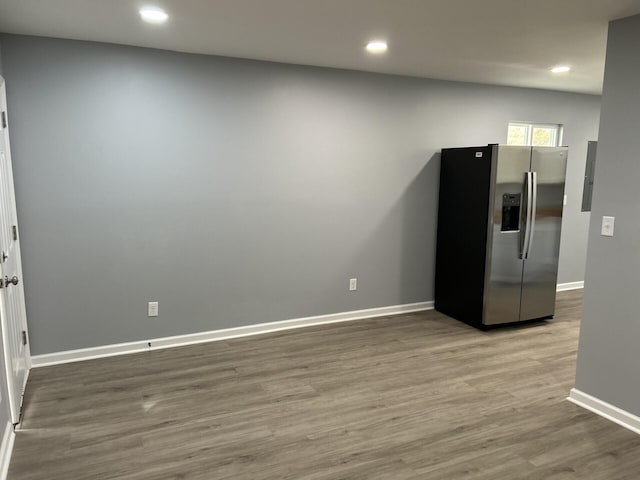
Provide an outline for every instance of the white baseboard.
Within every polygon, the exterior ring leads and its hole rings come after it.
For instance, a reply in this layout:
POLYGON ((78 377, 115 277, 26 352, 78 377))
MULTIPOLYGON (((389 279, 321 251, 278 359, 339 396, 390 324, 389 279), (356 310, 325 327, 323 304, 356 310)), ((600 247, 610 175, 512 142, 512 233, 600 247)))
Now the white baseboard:
POLYGON ((14 429, 11 423, 7 422, 0 446, 0 480, 6 480, 10 463, 13 448, 15 437, 14 429))
POLYGON ((637 434, 640 434, 640 417, 637 416, 599 399, 583 392, 575 388, 574 387, 571 391, 567 400, 598 415, 611 421, 623 427, 628 429, 637 434))
MULTIPOLYGON (((93 347, 31 356, 32 368, 40 367, 119 355, 135 353, 163 348, 168 348, 215 341, 252 335, 256 335, 284 330, 341 322, 391 315, 421 311, 433 309, 434 305, 433 301, 375 308, 293 319, 190 334, 93 347)), ((584 282, 572 282, 557 285, 557 291, 564 291, 583 288, 584 282)))
POLYGON ((434 301, 415 303, 345 312, 286 320, 204 332, 125 343, 101 346, 32 356, 32 368, 73 362, 159 349, 176 347, 267 333, 312 326, 365 319, 382 316, 393 315, 434 309, 434 301))
POLYGON ((557 284, 557 292, 566 291, 580 289, 584 288, 584 281, 580 281, 576 282, 571 282, 559 284, 557 284))

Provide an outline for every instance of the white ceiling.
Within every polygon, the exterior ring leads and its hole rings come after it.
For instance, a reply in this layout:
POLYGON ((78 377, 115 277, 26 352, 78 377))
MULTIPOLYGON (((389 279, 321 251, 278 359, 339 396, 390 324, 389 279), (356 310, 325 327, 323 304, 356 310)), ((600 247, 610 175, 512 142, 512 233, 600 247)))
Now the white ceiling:
POLYGON ((591 93, 601 93, 608 21, 640 13, 640 0, 148 0, 0 0, 0 31, 14 33, 108 42, 191 52, 445 79, 591 93), (163 27, 141 23, 137 11, 143 4, 163 7, 171 16, 163 27), (376 57, 366 53, 364 47, 367 41, 379 38, 388 40, 389 50, 385 55, 376 57), (574 69, 568 74, 551 74, 548 69, 557 64, 570 64, 574 69))

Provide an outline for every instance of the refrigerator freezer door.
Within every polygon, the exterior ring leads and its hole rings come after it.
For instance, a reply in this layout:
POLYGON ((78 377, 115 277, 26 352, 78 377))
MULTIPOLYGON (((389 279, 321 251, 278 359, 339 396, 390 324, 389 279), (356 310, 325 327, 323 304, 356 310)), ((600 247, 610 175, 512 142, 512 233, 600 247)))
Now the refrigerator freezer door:
POLYGON ((521 320, 529 320, 554 316, 556 289, 565 180, 568 151, 566 147, 551 148, 547 147, 532 147, 531 169, 535 174, 534 190, 535 206, 527 258, 524 263, 522 290, 521 320))
POLYGON ((525 188, 527 173, 530 169, 531 147, 509 146, 498 146, 495 158, 494 173, 495 182, 491 187, 492 196, 490 221, 487 247, 488 251, 485 284, 485 300, 483 320, 484 325, 493 325, 520 321, 520 311, 523 264, 521 257, 525 229, 527 201, 527 192, 525 188), (519 229, 505 228, 505 217, 510 222, 514 214, 519 216, 519 229), (519 213, 515 210, 518 203, 519 213))

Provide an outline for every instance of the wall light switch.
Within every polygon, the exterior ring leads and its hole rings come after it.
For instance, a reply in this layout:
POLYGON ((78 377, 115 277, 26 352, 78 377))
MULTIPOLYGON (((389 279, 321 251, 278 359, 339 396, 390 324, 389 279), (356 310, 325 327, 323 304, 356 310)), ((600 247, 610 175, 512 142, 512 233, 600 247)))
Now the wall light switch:
POLYGON ((353 278, 349 280, 349 289, 350 291, 354 291, 357 290, 357 278, 353 278))
POLYGON ((568 199, 567 195, 564 195, 563 202, 563 206, 566 206, 567 204, 567 199, 568 199))
POLYGON ((159 306, 158 302, 148 302, 148 317, 157 317, 158 315, 158 310, 159 306))
POLYGON ((601 235, 604 236, 614 237, 614 229, 615 217, 611 216, 603 216, 602 221, 601 235))

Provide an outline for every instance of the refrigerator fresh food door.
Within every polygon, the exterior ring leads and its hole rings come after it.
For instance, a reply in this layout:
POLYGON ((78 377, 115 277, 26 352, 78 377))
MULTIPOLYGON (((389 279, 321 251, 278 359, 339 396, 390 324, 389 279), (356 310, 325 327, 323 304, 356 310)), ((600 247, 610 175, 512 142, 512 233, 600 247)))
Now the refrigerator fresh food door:
POLYGON ((561 227, 568 148, 533 147, 531 158, 531 170, 533 174, 533 212, 523 272, 522 295, 520 320, 529 320, 554 316, 561 227))
POLYGON ((528 186, 533 187, 527 180, 530 176, 531 147, 522 146, 497 146, 492 165, 494 182, 491 187, 492 199, 487 251, 487 263, 485 283, 485 302, 483 320, 484 325, 493 325, 520 321, 521 292, 523 269, 522 250, 524 246, 524 234, 526 230, 528 186))

